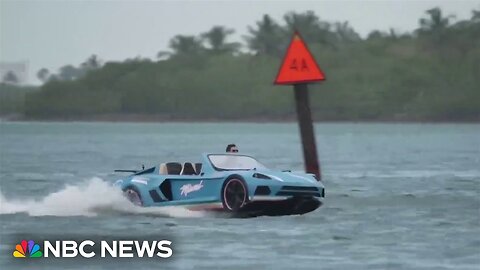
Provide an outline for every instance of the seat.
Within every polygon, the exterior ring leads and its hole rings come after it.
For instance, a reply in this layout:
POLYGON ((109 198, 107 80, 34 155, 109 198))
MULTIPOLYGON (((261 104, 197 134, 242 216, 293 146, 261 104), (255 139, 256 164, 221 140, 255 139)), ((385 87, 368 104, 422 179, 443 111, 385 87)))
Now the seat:
POLYGON ((161 163, 159 167, 159 174, 163 175, 167 175, 168 173, 167 167, 165 163, 161 163))
POLYGON ((195 163, 195 170, 197 175, 199 175, 201 172, 202 167, 202 163, 195 163))
POLYGON ((176 162, 168 162, 170 163, 166 163, 167 173, 169 175, 179 175, 181 173, 182 169, 182 165, 180 163, 176 162))
POLYGON ((183 171, 182 169, 181 175, 196 175, 196 173, 192 163, 188 162, 185 162, 183 166, 183 171))

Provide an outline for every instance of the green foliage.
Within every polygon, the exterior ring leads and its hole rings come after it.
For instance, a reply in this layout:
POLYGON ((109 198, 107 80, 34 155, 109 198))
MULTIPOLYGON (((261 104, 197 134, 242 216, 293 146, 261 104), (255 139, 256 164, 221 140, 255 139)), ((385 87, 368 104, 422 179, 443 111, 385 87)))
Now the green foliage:
POLYGON ((211 30, 202 34, 201 37, 207 42, 209 47, 208 51, 214 54, 225 54, 223 53, 232 54, 238 52, 241 44, 234 42, 227 43, 226 40, 228 36, 234 33, 234 29, 229 29, 222 26, 214 26, 211 30))
POLYGON ((50 80, 41 87, 41 91, 29 93, 26 100, 25 113, 28 118, 91 118, 101 115, 134 114, 179 119, 290 119, 294 117, 293 93, 290 86, 273 86, 272 82, 281 60, 280 53, 290 39, 292 29, 297 29, 310 40, 309 46, 327 76, 327 82, 310 86, 312 109, 315 120, 480 120, 480 27, 478 12, 473 14, 472 19, 451 24, 449 16, 444 17, 439 9, 430 9, 420 23, 420 28, 413 34, 383 33, 375 30, 363 41, 347 23, 328 23, 321 21, 313 12, 285 14, 285 25, 280 25, 266 15, 250 29, 246 39, 248 47, 255 55, 236 53, 236 46, 225 41, 231 31, 223 27, 215 27, 201 36, 176 36, 171 40, 169 57, 156 62, 146 59, 135 59, 117 63, 107 63, 102 67, 89 68, 84 76, 71 80, 50 80))
POLYGON ((37 89, 34 87, 23 87, 4 83, 0 83, 0 115, 15 114, 19 114, 23 113, 24 109, 25 94, 32 92, 37 89))
POLYGON ((18 83, 18 78, 16 74, 12 71, 8 71, 4 76, 2 82, 5 83, 15 84, 18 83))
POLYGON ((100 61, 96 55, 92 55, 77 67, 71 65, 67 65, 63 66, 59 69, 57 74, 53 73, 51 75, 49 70, 45 68, 41 68, 41 69, 37 71, 37 77, 41 82, 45 83, 50 80, 61 80, 65 81, 74 80, 81 78, 88 72, 99 68, 101 65, 100 61))
POLYGON ((300 13, 290 12, 285 15, 284 18, 286 24, 285 31, 290 35, 296 30, 300 32, 308 44, 315 43, 334 46, 336 40, 336 36, 334 32, 330 30, 331 26, 330 23, 321 21, 317 15, 312 11, 306 11, 308 12, 300 13))
POLYGON ((261 21, 256 22, 256 27, 249 26, 248 29, 249 35, 245 37, 246 43, 247 41, 248 48, 258 54, 263 54, 273 56, 280 56, 283 47, 286 46, 288 39, 284 34, 284 30, 268 15, 264 15, 261 21))
POLYGON ((40 81, 45 82, 48 80, 49 74, 50 73, 48 69, 44 68, 41 68, 37 73, 37 77, 40 81))

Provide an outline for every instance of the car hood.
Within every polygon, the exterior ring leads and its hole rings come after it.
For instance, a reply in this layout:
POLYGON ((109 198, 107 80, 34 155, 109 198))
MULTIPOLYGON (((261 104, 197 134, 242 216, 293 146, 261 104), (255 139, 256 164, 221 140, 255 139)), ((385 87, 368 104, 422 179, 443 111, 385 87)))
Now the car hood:
POLYGON ((261 179, 262 175, 269 177, 271 180, 278 181, 278 184, 286 185, 290 184, 302 186, 313 186, 311 185, 319 186, 323 186, 321 182, 317 181, 313 175, 299 172, 281 171, 276 171, 264 169, 258 169, 256 170, 252 170, 248 172, 249 176, 254 178, 261 179), (257 177, 252 176, 257 173, 257 177))

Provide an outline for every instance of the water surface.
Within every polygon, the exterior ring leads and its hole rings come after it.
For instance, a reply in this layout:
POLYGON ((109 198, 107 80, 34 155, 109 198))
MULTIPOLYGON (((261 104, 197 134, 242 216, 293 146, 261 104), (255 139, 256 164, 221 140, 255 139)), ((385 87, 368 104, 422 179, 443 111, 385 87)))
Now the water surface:
POLYGON ((279 217, 264 217, 252 219, 226 219, 179 209, 141 209, 130 206, 110 184, 122 175, 112 173, 114 169, 134 169, 167 161, 197 161, 201 152, 223 152, 227 144, 236 143, 242 153, 250 153, 271 168, 301 170, 303 165, 297 126, 293 124, 211 123, 17 123, 1 122, 0 127, 0 257, 2 269, 133 269, 170 269, 398 269, 480 269, 480 124, 316 124, 318 146, 327 192, 326 204, 315 212, 301 216, 279 217), (45 237, 139 238, 156 236, 174 241, 174 255, 172 259, 123 261, 87 260, 44 260, 34 264, 11 259, 12 245, 26 235, 45 237))

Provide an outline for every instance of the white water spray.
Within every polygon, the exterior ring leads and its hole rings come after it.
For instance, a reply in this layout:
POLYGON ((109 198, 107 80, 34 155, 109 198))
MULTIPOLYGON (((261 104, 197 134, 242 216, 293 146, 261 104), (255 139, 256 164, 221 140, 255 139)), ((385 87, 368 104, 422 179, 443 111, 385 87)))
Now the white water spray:
POLYGON ((161 217, 202 217, 206 214, 202 212, 191 211, 182 207, 141 207, 135 206, 127 200, 119 189, 106 182, 99 178, 93 178, 85 182, 74 185, 68 185, 59 191, 51 193, 40 199, 21 200, 15 199, 6 199, 0 191, 0 214, 5 214, 26 213, 31 216, 96 216, 104 213, 140 215, 156 216, 161 217))

